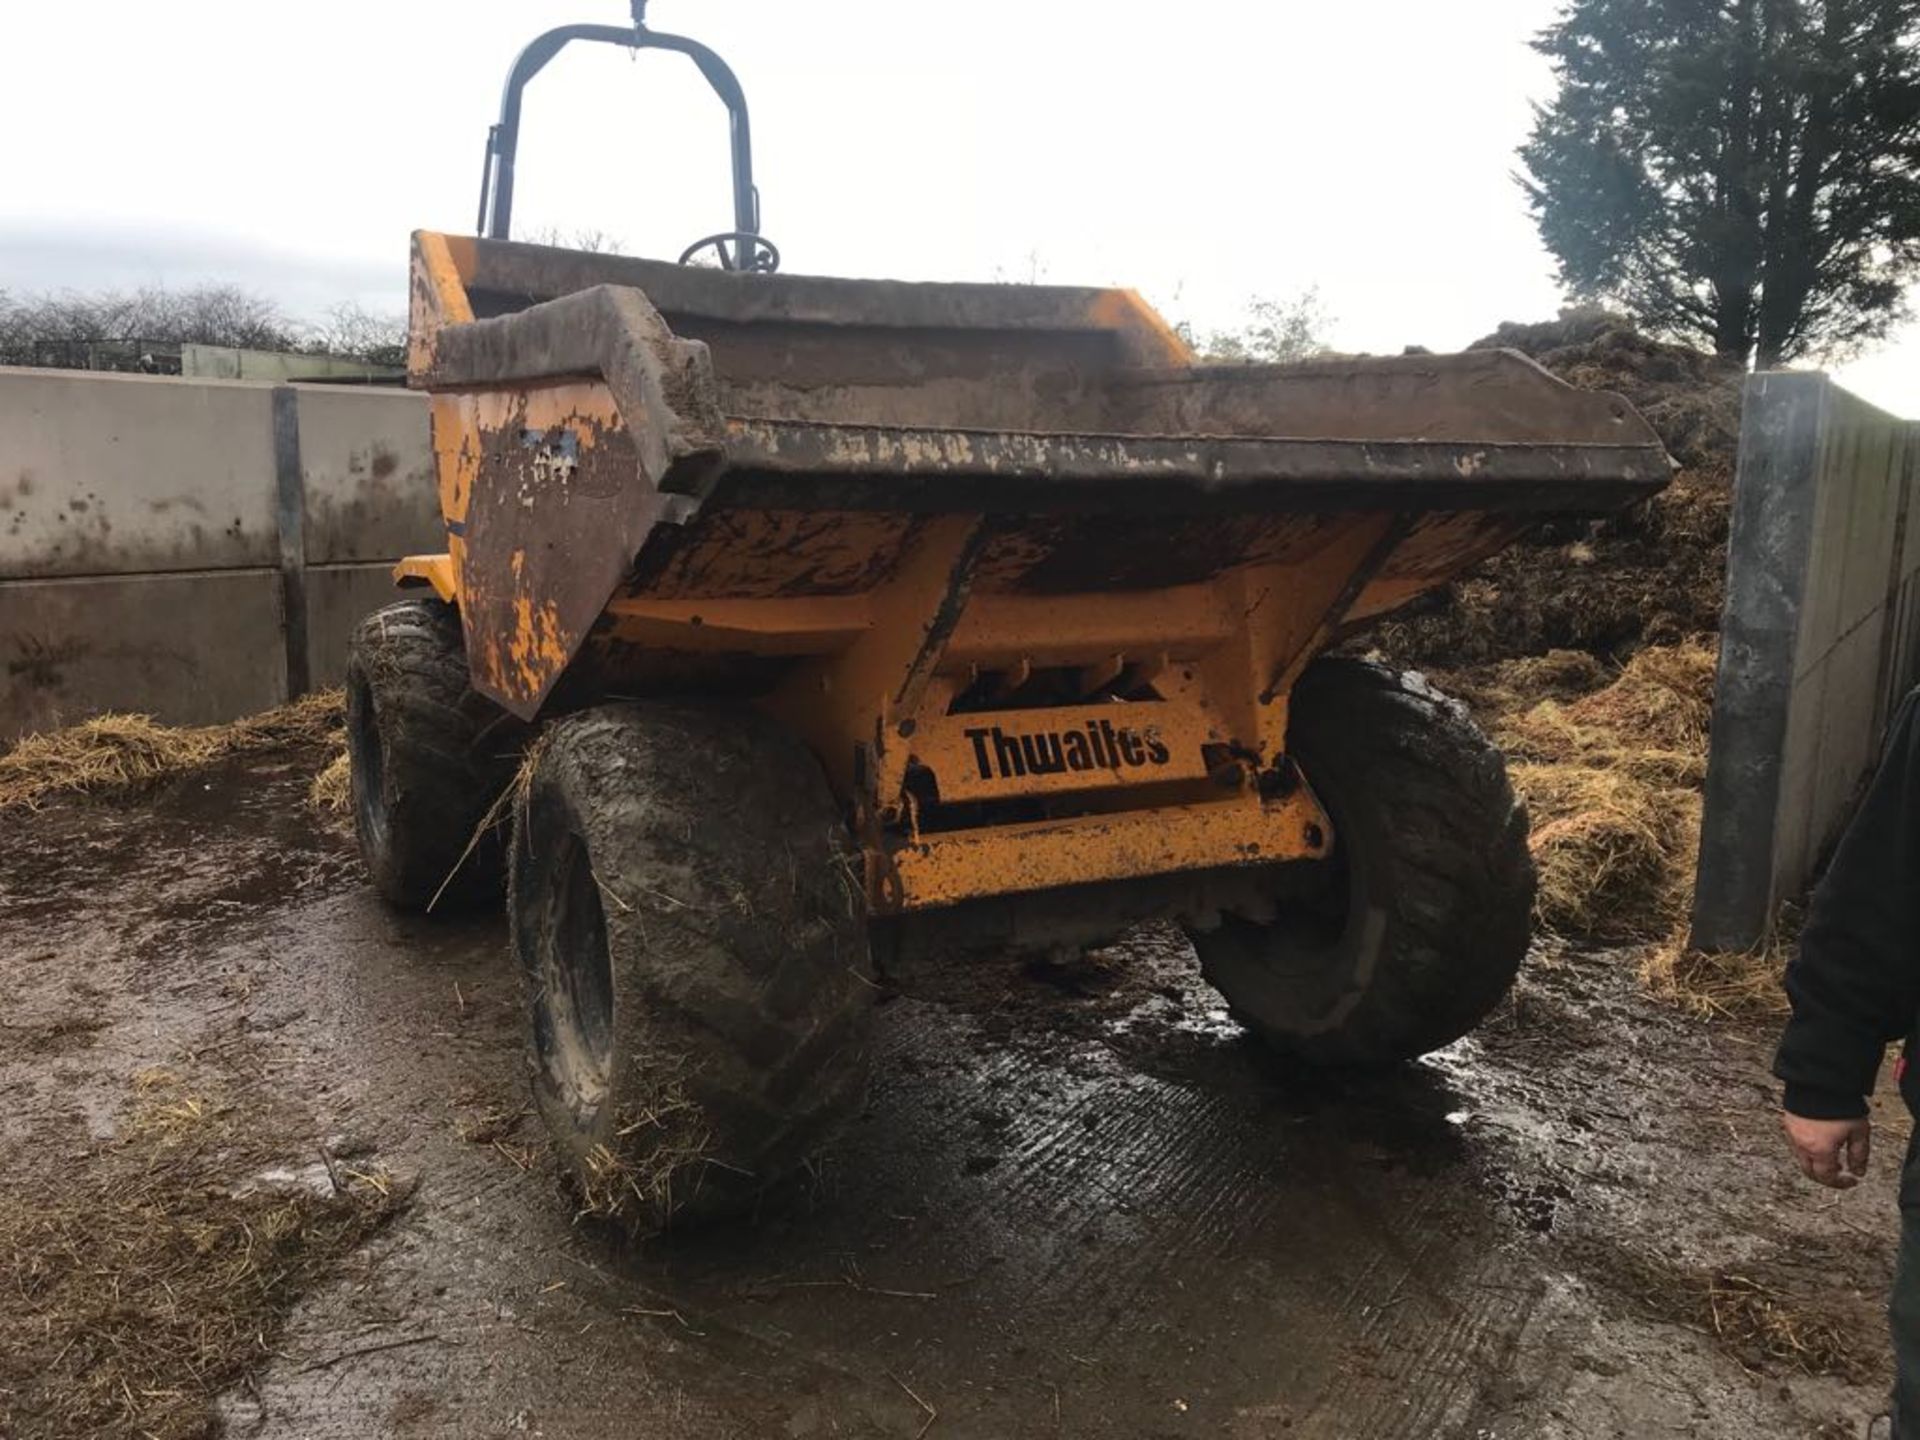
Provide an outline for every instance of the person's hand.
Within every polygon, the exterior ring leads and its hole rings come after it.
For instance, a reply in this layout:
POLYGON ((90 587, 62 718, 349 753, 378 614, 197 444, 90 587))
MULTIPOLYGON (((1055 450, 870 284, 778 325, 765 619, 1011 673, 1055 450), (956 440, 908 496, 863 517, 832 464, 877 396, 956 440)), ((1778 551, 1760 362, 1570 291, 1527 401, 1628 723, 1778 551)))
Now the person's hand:
POLYGON ((1842 1119, 1814 1119, 1782 1112, 1782 1124, 1802 1171, 1817 1183, 1836 1189, 1852 1188, 1865 1173, 1869 1159, 1871 1124, 1869 1117, 1842 1119))

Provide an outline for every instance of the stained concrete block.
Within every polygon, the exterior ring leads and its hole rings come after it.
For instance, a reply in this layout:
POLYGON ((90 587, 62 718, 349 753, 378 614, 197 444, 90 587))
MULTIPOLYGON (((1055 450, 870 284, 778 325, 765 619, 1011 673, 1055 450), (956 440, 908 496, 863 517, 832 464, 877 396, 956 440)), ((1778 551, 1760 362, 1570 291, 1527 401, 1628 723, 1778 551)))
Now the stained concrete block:
POLYGON ((1900 460, 1896 467, 1900 477, 1899 482, 1907 491, 1906 512, 1910 519, 1901 536, 1900 574, 1905 577, 1920 573, 1920 440, 1916 440, 1916 428, 1913 422, 1903 422, 1901 427, 1900 460))
POLYGON ((367 562, 446 548, 428 429, 427 397, 415 392, 334 388, 297 385, 301 465, 306 501, 304 528, 305 556, 308 565, 367 562))
POLYGON ((1890 719, 1901 698, 1920 681, 1920 577, 1909 575, 1902 579, 1889 622, 1893 629, 1888 639, 1889 667, 1887 690, 1888 704, 1883 707, 1882 723, 1890 719))
POLYGON ((271 438, 270 389, 256 385, 28 369, 0 369, 0 580, 35 577, 139 573, 273 564, 277 547, 271 438))
POLYGON ((1845 495, 1847 517, 1845 546, 1828 575, 1840 593, 1836 629, 1838 633, 1848 633, 1884 607, 1888 583, 1892 573, 1895 505, 1890 469, 1893 445, 1892 425, 1884 414, 1864 406, 1862 443, 1852 472, 1830 478, 1845 495))
POLYGON ((1860 782, 1877 760, 1883 727, 1899 696, 1920 671, 1920 578, 1919 432, 1811 374, 1753 376, 1746 388, 1692 938, 1703 949, 1742 949, 1764 938, 1781 898, 1802 890, 1850 815, 1860 782))
POLYGON ((1856 438, 1846 426, 1823 423, 1812 478, 1813 501, 1805 567, 1796 580, 1800 621, 1795 647, 1795 674, 1804 675, 1827 656, 1840 627, 1842 592, 1837 567, 1845 552, 1848 516, 1844 486, 1825 482, 1825 478, 1850 472, 1857 450, 1856 438))
POLYGON ((274 706, 285 699, 279 575, 272 570, 237 570, 0 582, 0 740, 77 721, 108 710, 149 713, 169 724, 215 723, 274 706))
POLYGON ((336 686, 343 682, 348 638, 353 628, 367 613, 419 591, 403 592, 393 584, 391 563, 311 567, 306 571, 309 664, 312 684, 316 687, 336 686))
POLYGON ((0 370, 0 711, 0 739, 110 709, 144 710, 177 722, 222 721, 281 702, 293 683, 337 684, 343 668, 347 634, 359 616, 392 598, 390 563, 405 553, 443 549, 424 397, 407 392, 282 386, 52 371, 0 370))
POLYGON ((1877 622, 1859 626, 1836 646, 1825 665, 1817 744, 1813 757, 1814 782, 1807 813, 1788 817, 1804 828, 1807 839, 1800 863, 1777 876, 1777 891, 1788 894, 1824 856, 1832 839, 1848 817, 1861 780, 1873 764, 1880 746, 1875 716, 1878 708, 1880 636, 1877 622))
POLYGON ((1890 572, 1897 500, 1893 490, 1895 451, 1903 427, 1883 412, 1834 387, 1825 424, 1831 438, 1820 472, 1820 500, 1812 563, 1808 639, 1836 639, 1883 605, 1890 572))
POLYGON ((1778 803, 1796 683, 1806 580, 1819 489, 1815 479, 1825 443, 1822 422, 1829 396, 1823 376, 1763 373, 1747 382, 1730 537, 1731 555, 1724 611, 1692 931, 1694 943, 1713 949, 1746 948, 1762 934, 1773 907, 1774 859, 1781 842, 1778 803))
POLYGON ((1817 752, 1828 670, 1824 660, 1796 682, 1790 705, 1789 719, 1781 752, 1777 792, 1769 798, 1774 814, 1773 852, 1768 861, 1768 894, 1772 896, 1782 874, 1798 873, 1807 863, 1812 840, 1808 818, 1813 812, 1813 800, 1817 779, 1817 752))

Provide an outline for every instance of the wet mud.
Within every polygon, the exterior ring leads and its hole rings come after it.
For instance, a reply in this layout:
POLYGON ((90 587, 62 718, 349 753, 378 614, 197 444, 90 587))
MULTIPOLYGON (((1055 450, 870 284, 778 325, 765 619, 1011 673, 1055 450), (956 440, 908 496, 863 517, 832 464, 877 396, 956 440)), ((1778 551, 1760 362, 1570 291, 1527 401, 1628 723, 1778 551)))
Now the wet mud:
POLYGON ((1764 1031, 1695 1023, 1638 995, 1631 952, 1536 953, 1512 1002, 1476 1037, 1389 1075, 1289 1071, 1243 1039, 1175 934, 1151 928, 1072 962, 997 962, 917 972, 881 1004, 877 1074, 866 1110, 832 1154, 753 1223, 633 1245, 574 1217, 523 1097, 519 992, 499 918, 417 919, 387 912, 363 886, 349 838, 300 804, 317 756, 294 752, 240 757, 126 802, 66 802, 7 820, 0 869, 0 1167, 109 1133, 143 1067, 222 1063, 230 1085, 253 1087, 293 1174, 343 1152, 367 1157, 412 1187, 406 1209, 301 1302, 250 1381, 218 1399, 226 1433, 241 1436, 1025 1436, 1432 1437, 1855 1436, 1879 1407, 1887 1377, 1879 1309, 1894 1250, 1893 1163, 1906 1127, 1889 1095, 1877 1173, 1854 1193, 1820 1193, 1789 1172, 1776 1134, 1764 1031))

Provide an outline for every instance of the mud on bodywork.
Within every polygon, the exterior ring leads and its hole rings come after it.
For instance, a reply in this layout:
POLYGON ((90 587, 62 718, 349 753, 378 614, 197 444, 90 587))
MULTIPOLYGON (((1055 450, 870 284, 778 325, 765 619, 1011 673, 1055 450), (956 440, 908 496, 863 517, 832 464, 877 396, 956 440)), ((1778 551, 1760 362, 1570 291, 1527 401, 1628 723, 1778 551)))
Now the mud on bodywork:
POLYGON ((415 378, 436 389, 461 389, 462 440, 479 454, 477 473, 463 516, 462 610, 477 688, 523 719, 530 719, 584 640, 655 524, 683 521, 693 506, 667 492, 697 490, 718 459, 718 423, 705 347, 677 340, 639 292, 600 287, 506 317, 452 327, 439 335, 431 369, 415 378))

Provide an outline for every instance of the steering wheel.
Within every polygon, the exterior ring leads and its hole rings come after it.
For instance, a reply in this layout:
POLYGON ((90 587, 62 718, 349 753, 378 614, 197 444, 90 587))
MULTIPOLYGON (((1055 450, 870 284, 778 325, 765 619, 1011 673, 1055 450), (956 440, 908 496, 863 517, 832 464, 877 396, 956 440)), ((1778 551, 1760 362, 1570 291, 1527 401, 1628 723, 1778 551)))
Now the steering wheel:
POLYGON ((730 231, 715 233, 693 242, 680 255, 678 263, 687 266, 700 251, 710 248, 715 251, 722 269, 730 271, 742 270, 755 273, 770 273, 779 269, 780 257, 777 247, 762 236, 746 232, 730 231), (749 258, 742 264, 739 258, 742 251, 747 251, 749 258))

